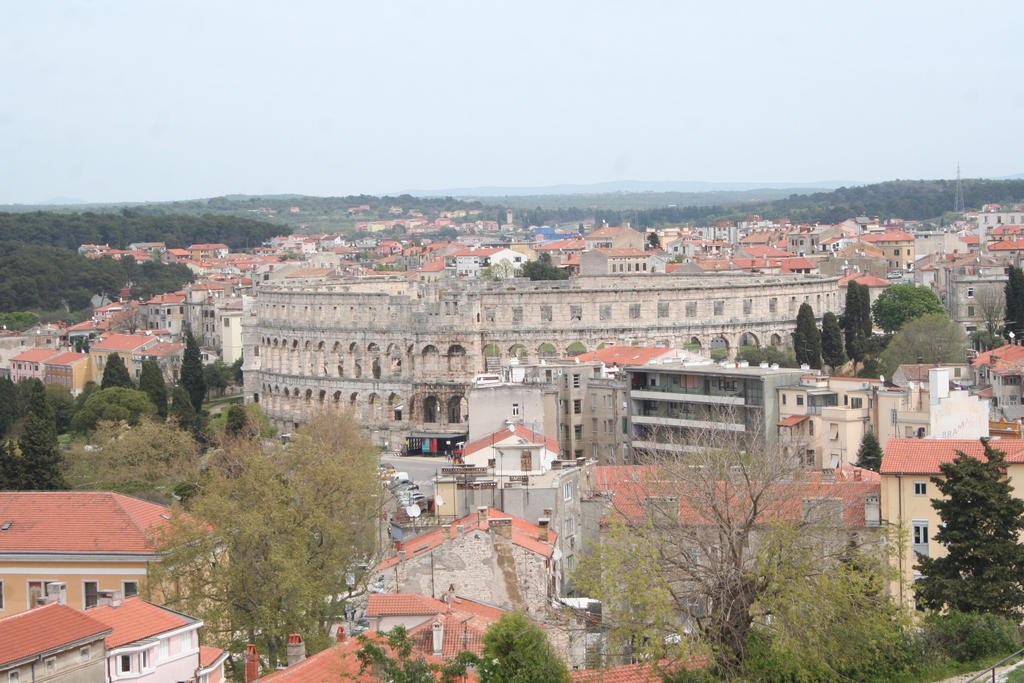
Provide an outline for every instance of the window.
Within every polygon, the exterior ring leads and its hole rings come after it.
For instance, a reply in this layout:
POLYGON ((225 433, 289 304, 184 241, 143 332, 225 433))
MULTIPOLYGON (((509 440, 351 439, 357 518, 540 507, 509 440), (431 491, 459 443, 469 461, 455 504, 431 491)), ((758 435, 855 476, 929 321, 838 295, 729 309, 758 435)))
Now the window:
POLYGON ((548 322, 552 321, 552 307, 549 305, 543 305, 540 309, 540 316, 542 321, 548 322))
POLYGON ((686 313, 685 313, 687 317, 695 317, 697 314, 697 302, 687 302, 686 305, 686 313))
POLYGON ((839 425, 836 423, 830 423, 829 428, 830 426, 830 439, 834 441, 839 440, 839 425))
POLYGON ((577 440, 582 439, 582 425, 578 424, 574 426, 574 438, 577 440))
POLYGON ((484 311, 485 321, 488 322, 495 322, 496 317, 495 308, 493 307, 485 307, 484 311))
POLYGON ((0 581, 0 610, 4 610, 4 585, 3 581, 0 581))
POLYGON ((850 406, 854 409, 858 409, 862 408, 863 401, 862 397, 850 397, 850 406))
POLYGON ((612 318, 612 306, 609 304, 604 304, 599 307, 599 316, 600 320, 608 320, 612 318))
POLYGON ((629 307, 629 319, 639 319, 641 315, 641 308, 640 304, 631 304, 629 307))
POLYGON ((131 668, 131 655, 121 655, 118 659, 118 669, 120 673, 130 673, 132 669, 131 668))
POLYGON ((169 639, 161 639, 159 647, 159 653, 161 661, 166 660, 169 656, 169 639))
POLYGON ((582 306, 578 305, 570 305, 570 321, 582 321, 582 306))
POLYGON ((122 581, 123 595, 125 598, 137 596, 138 594, 138 581, 122 581))
POLYGON ((56 657, 49 657, 44 662, 46 674, 52 674, 56 673, 56 657))
POLYGON ((814 424, 815 424, 813 419, 812 419, 808 421, 808 432, 810 436, 814 436, 814 424))
POLYGON ((967 298, 974 298, 974 288, 970 286, 967 290, 967 298))
POLYGON ((658 302, 658 318, 666 318, 670 316, 669 307, 669 302, 658 302))
POLYGON ((914 552, 925 557, 929 557, 929 532, 927 520, 913 520, 912 525, 912 539, 914 552))
POLYGON ((8 675, 8 679, 9 683, 19 683, 20 679, 20 675, 19 671, 11 671, 8 675))
POLYGON ((796 395, 796 406, 800 406, 804 405, 804 399, 803 395, 796 395))
POLYGON ((972 318, 975 314, 975 306, 971 305, 967 305, 967 315, 972 318))
POLYGON ((572 500, 573 496, 573 486, 572 482, 566 482, 563 486, 563 497, 565 501, 572 500))
POLYGON ((579 374, 573 374, 572 377, 572 384, 573 388, 579 388, 580 386, 580 379, 581 375, 579 374))
POLYGON ((520 416, 520 404, 518 403, 513 403, 512 406, 512 417, 516 417, 520 416))
POLYGON ((752 310, 752 299, 743 299, 743 313, 748 316, 752 310))
POLYGON ((145 670, 151 668, 151 655, 150 650, 143 650, 141 653, 141 661, 140 665, 141 669, 145 670))
POLYGON ((927 495, 927 482, 921 481, 915 481, 913 485, 914 491, 914 496, 923 496, 927 495))
POLYGON ((782 394, 782 404, 785 405, 787 404, 787 394, 783 393, 782 394))
POLYGON ((713 314, 717 316, 718 315, 722 315, 724 312, 724 301, 720 300, 714 302, 713 307, 713 314))
POLYGON ((777 298, 771 298, 769 301, 769 312, 773 313, 777 312, 777 302, 778 302, 777 298))
POLYGON ((523 311, 522 307, 512 307, 512 322, 517 323, 521 323, 523 320, 523 311))
POLYGON ((529 450, 525 450, 521 452, 521 471, 527 472, 532 470, 532 455, 529 450))
POLYGON ((573 399, 573 414, 581 414, 582 410, 582 399, 573 399))
POLYGON ((90 660, 90 647, 86 646, 79 649, 79 658, 82 662, 90 660))
POLYGON ((567 517, 564 523, 564 531, 565 535, 570 535, 574 534, 575 530, 575 519, 572 517, 567 517))
POLYGON ((86 609, 94 607, 98 604, 98 582, 94 581, 83 581, 84 606, 86 609))

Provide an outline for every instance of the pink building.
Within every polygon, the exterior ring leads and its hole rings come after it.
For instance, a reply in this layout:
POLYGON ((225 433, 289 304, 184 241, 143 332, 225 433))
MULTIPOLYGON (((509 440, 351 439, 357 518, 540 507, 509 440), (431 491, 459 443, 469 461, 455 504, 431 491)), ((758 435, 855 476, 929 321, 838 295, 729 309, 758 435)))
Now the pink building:
POLYGON ((16 383, 25 379, 34 378, 44 382, 44 361, 60 354, 52 349, 37 348, 26 351, 11 358, 10 363, 10 380, 16 383))
POLYGON ((199 647, 199 630, 203 622, 135 597, 124 600, 114 599, 110 603, 87 610, 86 614, 94 620, 111 628, 112 632, 106 638, 107 662, 107 682, 129 679, 141 683, 174 683, 178 681, 194 681, 198 683, 221 683, 224 677, 223 666, 228 654, 219 648, 199 647))

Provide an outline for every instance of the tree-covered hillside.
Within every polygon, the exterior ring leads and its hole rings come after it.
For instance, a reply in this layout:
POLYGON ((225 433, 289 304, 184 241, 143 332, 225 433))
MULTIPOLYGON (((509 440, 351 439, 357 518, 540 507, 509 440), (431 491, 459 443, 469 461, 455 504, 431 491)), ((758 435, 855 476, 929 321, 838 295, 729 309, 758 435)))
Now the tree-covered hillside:
POLYGON ((94 294, 105 293, 115 295, 131 281, 132 296, 143 297, 180 289, 184 283, 192 281, 195 277, 186 266, 178 264, 166 265, 156 261, 136 262, 129 257, 118 261, 108 258, 90 259, 66 249, 47 245, 33 245, 15 242, 0 242, 0 312, 29 311, 53 312, 62 310, 76 312, 86 308, 94 294))

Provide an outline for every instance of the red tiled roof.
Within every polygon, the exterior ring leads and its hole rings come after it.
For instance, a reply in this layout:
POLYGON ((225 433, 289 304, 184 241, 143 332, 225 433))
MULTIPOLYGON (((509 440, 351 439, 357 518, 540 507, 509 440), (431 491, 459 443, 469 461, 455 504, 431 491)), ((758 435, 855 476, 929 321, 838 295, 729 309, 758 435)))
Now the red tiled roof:
MULTIPOLYGON (((980 439, 923 439, 891 438, 887 443, 880 470, 881 474, 940 474, 939 465, 950 462, 956 457, 957 450, 977 459, 984 459, 984 447, 980 439)), ((1005 453, 1007 463, 1024 463, 1024 439, 994 439, 989 442, 994 448, 1005 453)))
POLYGON ((114 630, 106 639, 106 645, 109 650, 188 625, 198 623, 198 620, 186 618, 182 615, 136 597, 125 599, 119 607, 104 605, 87 610, 85 614, 114 630))
POLYGON ((640 257, 648 255, 644 250, 635 248, 597 248, 596 251, 611 257, 640 257))
POLYGON ((582 240, 578 240, 562 239, 535 247, 534 250, 560 250, 564 249, 569 250, 582 250, 585 246, 585 242, 582 240))
POLYGON ((214 664, 219 657, 224 654, 225 651, 219 648, 204 645, 200 647, 200 664, 201 668, 207 668, 214 664))
POLYGON ((110 334, 106 336, 90 345, 90 349, 95 351, 126 352, 133 351, 146 344, 154 341, 153 336, 141 335, 110 334))
POLYGON ((76 610, 58 603, 52 603, 8 617, 0 619, 0 665, 14 662, 42 652, 94 636, 99 637, 110 630, 107 626, 76 610))
POLYGON ((559 445, 557 440, 540 434, 521 425, 515 423, 513 432, 506 427, 465 445, 463 449, 464 455, 469 455, 487 447, 493 446, 511 438, 516 437, 527 440, 531 443, 543 443, 547 449, 555 454, 559 454, 559 445))
POLYGON ((793 257, 793 253, 785 250, 770 246, 751 246, 743 248, 750 256, 755 258, 776 257, 786 258, 793 257))
POLYGON ((913 236, 903 231, 888 231, 883 233, 867 234, 860 237, 862 241, 870 243, 880 242, 913 241, 913 236))
MULTIPOLYGON (((363 645, 357 638, 351 638, 309 657, 298 664, 271 673, 257 680, 262 682, 285 683, 335 683, 339 681, 351 681, 372 682, 380 680, 367 673, 360 673, 361 665, 356 653, 363 645)), ((362 634, 387 650, 386 639, 376 632, 369 631, 362 634)), ((442 660, 431 655, 425 655, 426 662, 434 664, 444 664, 442 660)), ((470 681, 478 681, 476 674, 470 674, 461 680, 470 681)))
POLYGON ((185 345, 181 343, 171 342, 160 342, 144 350, 143 353, 148 356, 156 356, 160 357, 173 355, 183 350, 185 345))
POLYGON ((432 615, 445 612, 447 608, 445 602, 415 593, 395 593, 391 594, 370 594, 365 614, 370 617, 379 616, 414 615, 432 615))
POLYGON ((983 365, 989 365, 1000 361, 1007 362, 1018 362, 1024 359, 1024 346, 1011 344, 1006 344, 1002 346, 979 354, 971 364, 975 367, 983 365))
POLYGON ((1009 251, 1024 250, 1024 240, 1008 240, 1010 239, 1001 241, 989 246, 989 251, 1002 251, 1006 250, 1009 251))
POLYGON ((54 349, 34 348, 23 352, 11 358, 10 361, 35 362, 41 362, 60 354, 54 349))
POLYGON ((441 657, 445 659, 455 658, 460 652, 467 650, 479 655, 483 649, 483 638, 489 625, 494 622, 483 620, 473 615, 452 613, 438 614, 435 619, 431 619, 411 629, 409 635, 415 650, 422 654, 433 654, 433 624, 439 618, 443 626, 443 635, 441 657))
POLYGON ((785 418, 781 420, 777 423, 777 426, 788 427, 792 427, 808 419, 808 416, 804 415, 794 415, 785 418))
POLYGON ((671 352, 671 349, 659 347, 639 347, 612 345, 596 351, 582 354, 575 356, 582 361, 596 360, 609 365, 644 365, 654 359, 671 352))
POLYGON ((66 352, 55 356, 49 359, 44 362, 45 365, 70 365, 88 359, 89 355, 85 353, 66 352))
POLYGON ((169 510, 165 507, 113 492, 62 491, 58 492, 0 492, 0 523, 13 522, 7 531, 0 532, 0 553, 66 552, 71 553, 131 553, 150 554, 154 553, 148 531, 167 522, 169 510))

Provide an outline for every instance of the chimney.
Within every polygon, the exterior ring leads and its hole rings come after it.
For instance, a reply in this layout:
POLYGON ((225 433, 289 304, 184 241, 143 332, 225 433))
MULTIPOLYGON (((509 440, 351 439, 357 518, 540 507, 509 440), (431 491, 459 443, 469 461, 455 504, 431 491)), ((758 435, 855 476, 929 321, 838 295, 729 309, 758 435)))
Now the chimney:
POLYGON ((432 654, 437 657, 441 657, 443 653, 444 635, 443 617, 439 614, 435 618, 432 624, 432 654))
POLYGON ((548 543, 549 539, 550 519, 546 518, 540 518, 538 521, 538 526, 540 527, 540 531, 539 540, 548 543))
POLYGON ((400 562, 404 561, 406 558, 406 552, 403 550, 399 550, 398 553, 398 558, 400 562))
POLYGON ((477 511, 478 515, 479 522, 488 522, 488 510, 487 506, 480 506, 477 511))
POLYGON ((344 626, 339 624, 337 628, 336 635, 336 641, 340 643, 345 642, 347 638, 346 632, 344 626))
POLYGON ((822 471, 821 484, 833 484, 835 481, 835 470, 832 468, 823 468, 822 471))
POLYGON ((287 667, 291 667, 301 662, 306 658, 305 645, 300 634, 289 634, 286 646, 287 667))
POLYGON ((490 528, 493 529, 496 534, 508 539, 511 539, 512 535, 512 526, 510 518, 498 518, 490 522, 490 528))
POLYGON ((245 672, 244 679, 245 683, 250 683, 259 678, 259 657, 255 644, 247 644, 245 651, 245 672))

